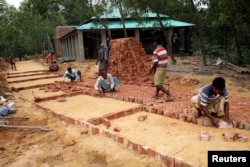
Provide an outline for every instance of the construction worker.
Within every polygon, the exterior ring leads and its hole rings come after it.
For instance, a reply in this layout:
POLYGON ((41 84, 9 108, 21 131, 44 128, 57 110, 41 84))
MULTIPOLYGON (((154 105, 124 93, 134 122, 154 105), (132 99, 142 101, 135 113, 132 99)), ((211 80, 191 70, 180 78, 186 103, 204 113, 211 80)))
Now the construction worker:
POLYGON ((66 72, 64 74, 62 78, 62 81, 64 81, 66 76, 68 78, 72 81, 70 82, 74 82, 75 80, 75 83, 78 79, 79 76, 79 79, 80 83, 82 81, 81 77, 81 73, 78 69, 78 71, 74 69, 73 69, 70 67, 68 67, 66 72))
POLYGON ((197 109, 197 118, 198 118, 203 114, 209 118, 210 118, 213 124, 218 127, 219 125, 219 119, 217 118, 221 118, 228 123, 232 123, 229 117, 229 100, 228 93, 225 87, 225 82, 224 78, 220 77, 217 77, 213 80, 211 85, 206 85, 202 87, 197 95, 193 96, 191 100, 192 104, 192 108, 193 107, 197 109))
POLYGON ((108 73, 104 70, 100 72, 100 76, 98 77, 94 86, 95 90, 96 90, 101 93, 109 92, 113 92, 117 90, 115 89, 119 84, 120 81, 119 80, 117 77, 113 77, 110 73, 108 73))

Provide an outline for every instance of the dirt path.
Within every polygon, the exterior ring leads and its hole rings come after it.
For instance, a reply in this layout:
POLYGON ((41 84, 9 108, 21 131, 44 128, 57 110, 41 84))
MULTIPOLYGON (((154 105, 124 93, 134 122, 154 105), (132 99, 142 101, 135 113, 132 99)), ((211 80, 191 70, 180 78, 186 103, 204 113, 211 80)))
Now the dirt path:
MULTIPOLYGON (((150 82, 140 85, 132 85, 128 83, 122 83, 118 88, 118 92, 106 95, 108 97, 97 97, 92 87, 95 75, 95 65, 91 60, 85 63, 71 62, 67 64, 61 64, 62 73, 65 68, 69 65, 82 70, 85 75, 83 84, 74 85, 80 90, 86 93, 67 96, 66 90, 48 91, 48 87, 26 88, 32 85, 46 84, 50 83, 59 82, 61 78, 57 77, 50 79, 45 79, 41 78, 35 81, 19 82, 10 84, 11 87, 22 88, 27 87, 9 96, 9 99, 16 102, 17 113, 12 116, 27 116, 31 119, 27 121, 9 121, 8 124, 21 124, 41 126, 53 129, 53 131, 47 132, 24 130, 8 130, 0 129, 0 135, 3 136, 0 140, 0 166, 72 166, 76 167, 85 166, 94 166, 98 167, 105 166, 143 167, 148 166, 165 166, 166 163, 163 163, 162 158, 140 154, 132 149, 134 145, 128 146, 131 143, 136 143, 150 148, 163 155, 176 158, 195 165, 207 166, 207 150, 250 150, 250 142, 225 142, 222 134, 226 132, 241 132, 250 137, 250 132, 244 129, 235 128, 229 129, 217 129, 213 127, 198 126, 197 124, 184 122, 177 119, 170 118, 158 113, 169 111, 177 113, 186 112, 192 112, 189 106, 189 100, 191 96, 197 92, 202 85, 209 83, 214 76, 200 75, 196 75, 192 73, 169 72, 167 82, 174 95, 175 101, 171 103, 163 103, 163 97, 156 101, 151 99, 154 89, 150 86, 150 82), (39 102, 39 105, 71 118, 83 120, 87 121, 92 118, 100 117, 104 117, 112 113, 125 111, 139 106, 143 104, 144 108, 132 114, 110 120, 111 126, 107 129, 105 124, 99 124, 95 126, 110 134, 124 139, 123 144, 113 141, 112 137, 108 138, 103 135, 91 135, 88 128, 72 125, 65 121, 61 121, 54 117, 43 109, 34 105, 33 102, 35 96, 47 98, 51 96, 65 96, 67 102, 58 102, 56 98, 52 100, 46 100, 39 102), (211 136, 210 141, 201 141, 199 138, 201 131, 208 131, 211 136), (141 123, 136 119, 141 115, 147 115, 147 119, 141 123), (113 130, 117 127, 122 130, 119 132, 113 130), (197 79, 200 82, 194 84, 197 79), (28 100, 22 100, 21 97, 28 100)), ((243 80, 236 83, 237 78, 227 77, 227 85, 230 91, 233 96, 231 101, 235 104, 231 106, 234 118, 241 118, 237 111, 240 105, 244 119, 250 121, 249 104, 247 103, 250 99, 249 88, 249 80, 243 80)), ((47 66, 35 61, 17 62, 18 72, 38 70, 44 70, 47 66), (29 68, 25 69, 28 63, 29 68)), ((31 78, 39 78, 39 75, 27 77, 17 77, 11 80, 19 80, 31 78)), ((180 68, 174 66, 170 69, 176 70, 180 68)), ((14 71, 9 73, 14 76, 14 71)))

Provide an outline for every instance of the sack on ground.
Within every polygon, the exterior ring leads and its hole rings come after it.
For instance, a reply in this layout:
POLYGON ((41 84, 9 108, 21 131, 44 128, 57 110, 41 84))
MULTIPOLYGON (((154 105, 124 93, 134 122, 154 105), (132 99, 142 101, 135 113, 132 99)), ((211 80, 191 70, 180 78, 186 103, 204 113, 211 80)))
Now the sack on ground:
POLYGON ((1 116, 5 116, 9 115, 10 111, 10 108, 6 106, 2 106, 4 107, 0 107, 0 114, 1 116))

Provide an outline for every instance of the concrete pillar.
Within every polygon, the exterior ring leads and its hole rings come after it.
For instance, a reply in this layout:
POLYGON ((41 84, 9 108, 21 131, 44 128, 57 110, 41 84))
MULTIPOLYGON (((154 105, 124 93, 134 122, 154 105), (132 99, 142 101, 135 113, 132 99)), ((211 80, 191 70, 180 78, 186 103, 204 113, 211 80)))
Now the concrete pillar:
POLYGON ((77 40, 78 44, 77 42, 78 50, 77 51, 79 55, 79 59, 77 60, 81 61, 84 61, 85 59, 84 48, 84 44, 83 35, 82 31, 77 31, 78 42, 77 40))
POLYGON ((139 29, 135 29, 134 32, 135 30, 135 37, 140 43, 140 34, 139 29))
POLYGON ((105 45, 106 48, 107 46, 106 32, 105 31, 101 31, 101 43, 105 45))
POLYGON ((80 60, 80 53, 78 52, 79 48, 78 43, 78 35, 75 35, 74 42, 74 51, 75 49, 76 59, 79 60, 80 60))
POLYGON ((174 29, 173 28, 169 28, 168 31, 168 53, 171 54, 172 54, 172 45, 171 38, 173 34, 174 29))
POLYGON ((168 31, 168 37, 170 38, 167 40, 171 42, 171 37, 173 34, 174 29, 173 28, 169 28, 168 31))

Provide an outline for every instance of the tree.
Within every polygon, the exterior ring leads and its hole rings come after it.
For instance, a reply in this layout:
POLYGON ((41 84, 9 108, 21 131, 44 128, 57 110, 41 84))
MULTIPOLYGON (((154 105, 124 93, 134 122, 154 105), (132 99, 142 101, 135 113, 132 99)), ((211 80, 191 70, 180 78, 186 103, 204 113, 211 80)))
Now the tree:
POLYGON ((247 55, 249 53, 250 39, 249 41, 250 35, 250 31, 248 27, 250 26, 249 17, 250 12, 249 8, 250 2, 247 0, 227 0, 223 1, 215 0, 210 0, 208 11, 208 17, 210 17, 212 21, 213 29, 217 29, 219 33, 223 34, 223 47, 226 54, 225 58, 234 62, 240 65, 247 61, 250 62, 250 60, 247 55), (236 57, 231 53, 236 53, 236 57))

